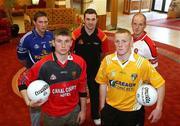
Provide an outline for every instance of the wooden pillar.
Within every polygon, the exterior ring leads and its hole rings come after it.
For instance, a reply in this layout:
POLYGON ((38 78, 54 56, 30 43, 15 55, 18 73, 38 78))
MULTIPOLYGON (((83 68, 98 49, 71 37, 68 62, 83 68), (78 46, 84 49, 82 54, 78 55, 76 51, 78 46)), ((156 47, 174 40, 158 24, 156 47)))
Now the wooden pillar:
POLYGON ((111 3, 111 25, 114 29, 115 28, 117 27, 117 23, 118 9, 118 0, 112 0, 111 3))
POLYGON ((98 15, 98 24, 97 24, 100 29, 105 30, 106 30, 106 14, 104 15, 98 15))

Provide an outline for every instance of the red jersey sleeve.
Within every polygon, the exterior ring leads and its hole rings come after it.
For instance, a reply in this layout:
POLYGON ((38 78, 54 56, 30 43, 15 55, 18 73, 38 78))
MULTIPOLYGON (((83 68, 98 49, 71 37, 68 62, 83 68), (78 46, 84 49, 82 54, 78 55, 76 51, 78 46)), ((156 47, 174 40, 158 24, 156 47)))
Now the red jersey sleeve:
POLYGON ((30 69, 29 69, 25 71, 19 76, 18 81, 18 86, 19 90, 22 90, 27 89, 27 88, 32 81, 37 80, 40 68, 41 68, 42 63, 40 62, 35 63, 30 69))
POLYGON ((108 44, 108 38, 106 34, 100 29, 98 29, 98 36, 100 39, 102 43, 102 50, 103 54, 107 53, 109 51, 108 44))
POLYGON ((79 81, 78 85, 79 83, 78 88, 78 90, 81 94, 82 93, 86 92, 87 78, 86 69, 87 66, 85 61, 80 57, 79 58, 79 62, 80 60, 79 64, 81 67, 82 70, 78 83, 79 81))
POLYGON ((157 57, 157 49, 155 44, 154 41, 152 41, 147 35, 144 39, 145 43, 146 42, 150 49, 152 57, 155 57, 153 58, 157 57))
POLYGON ((77 37, 78 39, 81 34, 81 27, 79 27, 73 31, 72 34, 72 40, 73 42, 70 50, 71 50, 72 53, 75 47, 75 42, 77 39, 77 37))

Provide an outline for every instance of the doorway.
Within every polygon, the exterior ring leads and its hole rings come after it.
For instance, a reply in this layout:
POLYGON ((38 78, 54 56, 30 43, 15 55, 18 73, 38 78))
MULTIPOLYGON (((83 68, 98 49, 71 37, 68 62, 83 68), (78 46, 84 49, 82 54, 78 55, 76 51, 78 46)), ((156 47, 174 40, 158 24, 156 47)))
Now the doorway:
POLYGON ((168 12, 169 6, 172 0, 153 0, 152 6, 152 10, 155 11, 166 13, 168 12))

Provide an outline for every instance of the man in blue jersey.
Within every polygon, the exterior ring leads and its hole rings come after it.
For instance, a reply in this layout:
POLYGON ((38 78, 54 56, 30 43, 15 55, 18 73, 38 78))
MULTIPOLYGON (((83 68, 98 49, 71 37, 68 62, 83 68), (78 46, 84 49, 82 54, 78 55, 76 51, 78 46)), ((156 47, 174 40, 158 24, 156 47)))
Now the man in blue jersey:
MULTIPOLYGON (((45 55, 49 54, 52 50, 52 42, 53 36, 52 32, 48 31, 47 32, 48 22, 47 14, 43 12, 39 11, 36 13, 35 13, 33 21, 34 27, 32 31, 30 31, 24 35, 21 39, 19 44, 17 47, 17 56, 20 62, 21 63, 28 69, 35 63, 39 60, 43 58, 45 55)), ((30 108, 31 120, 32 126, 40 126, 40 116, 41 112, 40 108, 30 108)))
POLYGON ((34 16, 33 22, 34 26, 33 30, 25 34, 21 39, 19 44, 17 48, 17 55, 19 60, 26 68, 30 68, 34 63, 41 59, 42 59, 42 57, 48 54, 52 51, 52 42, 53 36, 52 32, 48 31, 47 32, 48 23, 48 19, 46 13, 39 11, 34 16))

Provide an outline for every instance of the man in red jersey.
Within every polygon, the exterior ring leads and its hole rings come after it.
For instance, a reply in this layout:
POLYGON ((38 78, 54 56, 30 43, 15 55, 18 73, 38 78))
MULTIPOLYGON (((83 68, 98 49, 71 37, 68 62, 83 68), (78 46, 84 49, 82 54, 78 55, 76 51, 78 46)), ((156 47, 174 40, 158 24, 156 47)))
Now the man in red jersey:
POLYGON ((138 13, 134 15, 132 19, 132 25, 131 23, 132 27, 133 33, 133 38, 134 44, 133 42, 134 52, 136 52, 137 53, 143 57, 149 60, 154 67, 157 67, 158 66, 157 55, 157 51, 155 43, 148 37, 146 32, 144 30, 146 26, 146 19, 145 15, 141 13, 138 13))
POLYGON ((94 122, 96 125, 100 125, 101 124, 100 120, 99 109, 99 86, 95 81, 95 77, 97 72, 100 65, 101 60, 103 56, 107 52, 107 48, 108 40, 106 35, 102 30, 97 27, 97 23, 98 19, 97 18, 97 14, 95 10, 90 8, 86 10, 84 14, 84 24, 83 26, 78 28, 73 31, 72 36, 74 43, 73 41, 73 46, 72 50, 76 53, 75 54, 82 56, 85 60, 87 64, 87 82, 90 96, 91 108, 91 116, 94 121, 94 122))
POLYGON ((34 107, 41 106, 42 110, 43 124, 45 126, 77 126, 83 123, 85 119, 86 115, 86 82, 87 84, 86 75, 86 64, 84 60, 80 57, 74 54, 71 54, 69 50, 70 50, 72 43, 70 32, 66 29, 63 29, 54 31, 54 40, 53 44, 55 51, 44 58, 32 66, 27 73, 22 75, 19 79, 19 89, 24 99, 27 106, 34 107), (46 102, 42 101, 33 101, 28 98, 27 93, 27 88, 29 84, 33 81, 38 79, 43 80, 49 84, 50 88, 50 96, 46 102), (80 99, 80 105, 78 104, 80 99))

